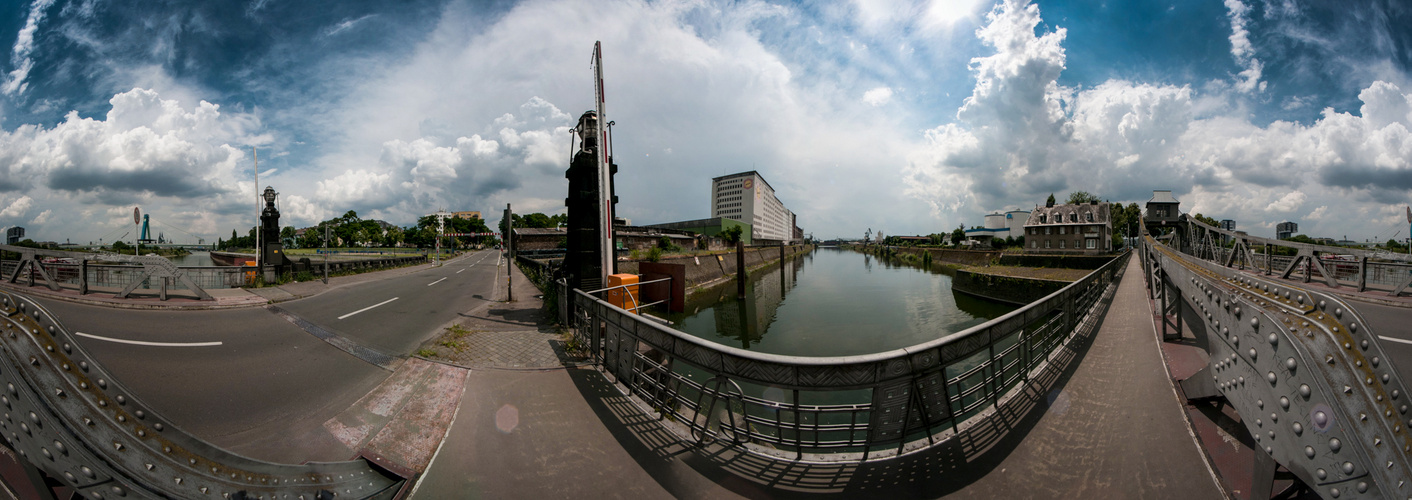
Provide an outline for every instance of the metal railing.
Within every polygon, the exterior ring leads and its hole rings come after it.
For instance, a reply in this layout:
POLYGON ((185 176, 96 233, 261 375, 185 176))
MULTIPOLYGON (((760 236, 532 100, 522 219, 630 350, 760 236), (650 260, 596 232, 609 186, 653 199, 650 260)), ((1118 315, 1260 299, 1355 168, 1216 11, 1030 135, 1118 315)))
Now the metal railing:
POLYGON ((1046 366, 1055 349, 1100 318, 1130 255, 1126 252, 1078 281, 1038 301, 983 324, 918 345, 875 354, 835 357, 804 357, 760 353, 713 343, 642 318, 581 290, 573 290, 573 328, 579 344, 587 347, 591 360, 646 412, 657 416, 682 439, 703 442, 721 440, 751 453, 790 461, 816 463, 854 463, 902 456, 944 442, 986 415, 985 409, 1001 404, 1035 373, 1046 366))

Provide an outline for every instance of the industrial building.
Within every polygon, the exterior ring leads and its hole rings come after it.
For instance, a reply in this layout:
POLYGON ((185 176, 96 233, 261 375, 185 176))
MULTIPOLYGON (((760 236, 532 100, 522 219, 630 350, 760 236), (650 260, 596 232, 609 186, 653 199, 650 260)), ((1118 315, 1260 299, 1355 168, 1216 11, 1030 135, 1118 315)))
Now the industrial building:
POLYGON ((983 228, 964 230, 967 239, 983 243, 987 243, 992 239, 1004 240, 1008 238, 1019 238, 1025 234, 1024 226, 1030 215, 1030 211, 1015 210, 1002 213, 993 213, 985 216, 983 228))
POLYGON ((742 242, 747 245, 753 244, 752 235, 753 231, 751 225, 731 218, 718 217, 716 218, 644 225, 645 228, 667 229, 685 231, 710 237, 719 237, 720 233, 728 228, 738 226, 742 229, 741 238, 742 242))
POLYGON ((712 181, 712 195, 711 218, 731 218, 751 225, 751 241, 759 244, 793 241, 796 234, 803 233, 795 230, 795 216, 778 200, 772 187, 757 171, 748 171, 715 178, 712 181))

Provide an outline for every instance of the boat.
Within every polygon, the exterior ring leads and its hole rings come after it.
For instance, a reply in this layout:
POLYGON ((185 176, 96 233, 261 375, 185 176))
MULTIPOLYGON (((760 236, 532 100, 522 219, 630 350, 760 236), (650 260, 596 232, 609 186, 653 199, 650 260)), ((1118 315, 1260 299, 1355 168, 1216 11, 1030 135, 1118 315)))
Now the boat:
POLYGON ((210 251, 209 254, 211 259, 216 266, 245 266, 247 262, 256 262, 256 254, 251 254, 230 252, 210 251))

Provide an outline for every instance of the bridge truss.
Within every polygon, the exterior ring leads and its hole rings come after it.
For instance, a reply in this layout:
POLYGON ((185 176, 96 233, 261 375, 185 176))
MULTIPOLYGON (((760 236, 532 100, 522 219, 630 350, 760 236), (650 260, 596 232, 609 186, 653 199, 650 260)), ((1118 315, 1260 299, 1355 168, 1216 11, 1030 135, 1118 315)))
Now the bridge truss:
POLYGON ((362 459, 345 462, 288 465, 263 462, 225 451, 179 429, 126 389, 88 355, 56 318, 41 306, 20 295, 0 291, 0 421, 0 431, 6 447, 25 470, 25 477, 4 477, 8 483, 27 482, 43 495, 53 495, 55 486, 91 499, 118 498, 318 499, 345 498, 395 498, 403 493, 408 480, 362 459))
POLYGON ((1223 398, 1235 408, 1255 441, 1256 465, 1253 498, 1269 498, 1277 462, 1325 498, 1412 498, 1412 437, 1407 428, 1411 424, 1406 388, 1373 333, 1356 309, 1334 294, 1271 279, 1271 273, 1289 277, 1302 260, 1332 281, 1334 274, 1319 266, 1319 248, 1296 247, 1300 255, 1281 272, 1267 260, 1263 263, 1249 251, 1251 243, 1285 246, 1282 242, 1251 238, 1236 241, 1231 248, 1218 247, 1208 226, 1188 233, 1191 256, 1146 236, 1139 252, 1152 297, 1161 302, 1163 337, 1172 326, 1180 333, 1180 303, 1185 300, 1200 316, 1208 336, 1209 366, 1181 383, 1188 399, 1223 398), (1245 265, 1250 273, 1236 268, 1245 265))

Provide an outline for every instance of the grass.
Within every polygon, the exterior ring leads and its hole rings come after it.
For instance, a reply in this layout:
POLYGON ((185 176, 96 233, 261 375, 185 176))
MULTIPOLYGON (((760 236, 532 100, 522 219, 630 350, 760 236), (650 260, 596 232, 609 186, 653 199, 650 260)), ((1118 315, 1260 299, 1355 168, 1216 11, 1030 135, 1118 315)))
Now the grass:
POLYGON ((435 357, 436 353, 434 350, 426 348, 420 348, 415 354, 420 357, 427 358, 435 357))
POLYGON ((444 347, 458 353, 463 352, 468 345, 463 339, 467 336, 476 332, 459 324, 455 324, 446 328, 446 332, 437 343, 438 346, 444 347))

